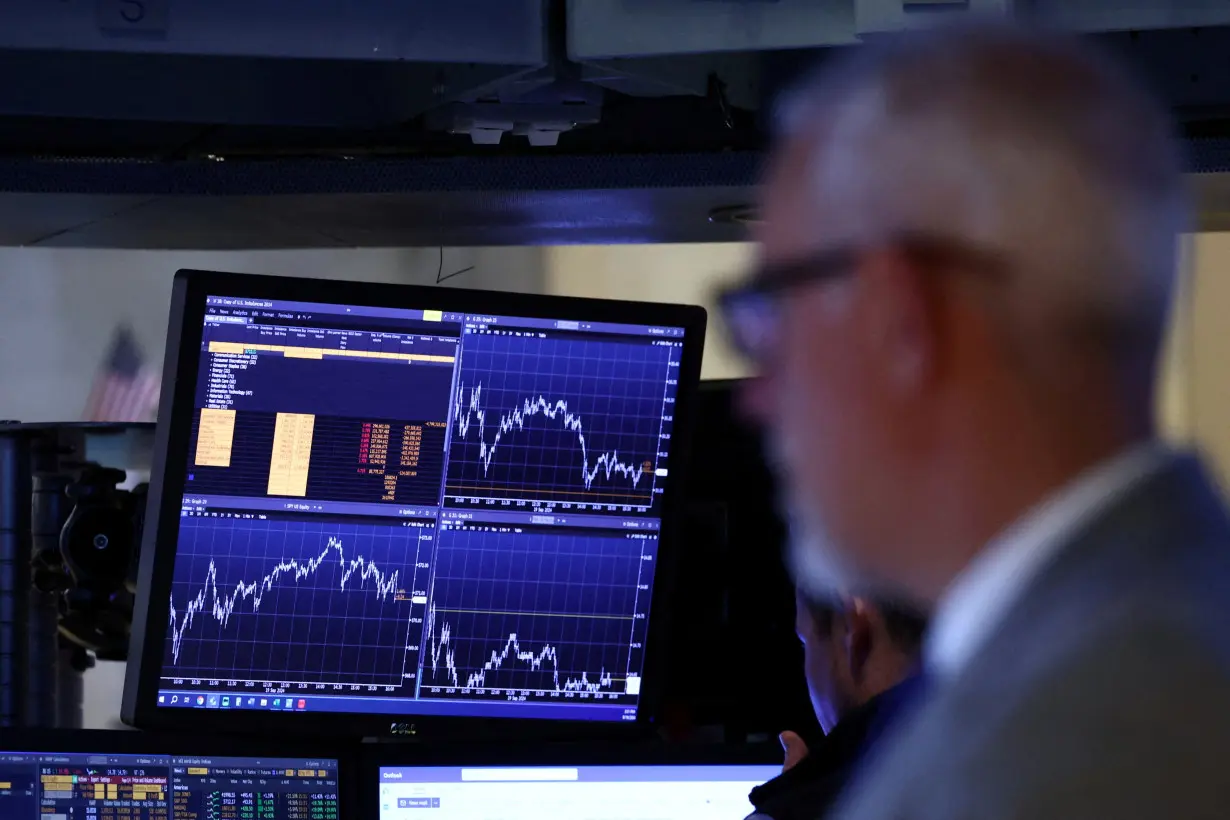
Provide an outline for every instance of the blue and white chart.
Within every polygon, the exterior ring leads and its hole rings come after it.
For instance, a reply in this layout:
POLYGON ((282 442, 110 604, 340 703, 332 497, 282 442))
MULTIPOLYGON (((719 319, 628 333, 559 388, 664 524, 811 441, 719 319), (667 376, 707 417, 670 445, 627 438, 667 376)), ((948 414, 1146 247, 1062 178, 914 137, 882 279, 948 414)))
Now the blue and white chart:
POLYGON ((656 536, 617 533, 555 532, 511 533, 481 527, 449 530, 441 533, 423 651, 422 686, 499 694, 512 691, 560 696, 636 693, 641 666, 656 536))
POLYGON ((647 509, 652 507, 664 424, 671 411, 667 387, 679 354, 678 347, 554 337, 545 338, 532 334, 483 334, 466 337, 454 400, 446 489, 449 495, 491 499, 514 499, 546 504, 589 503, 647 509))
POLYGON ((407 672, 412 674, 418 658, 407 656, 413 618, 416 642, 422 610, 412 599, 418 555, 430 553, 432 529, 418 521, 378 526, 335 518, 301 521, 251 517, 181 518, 181 534, 173 582, 164 669, 178 678, 202 678, 241 681, 396 687, 402 685, 407 672))

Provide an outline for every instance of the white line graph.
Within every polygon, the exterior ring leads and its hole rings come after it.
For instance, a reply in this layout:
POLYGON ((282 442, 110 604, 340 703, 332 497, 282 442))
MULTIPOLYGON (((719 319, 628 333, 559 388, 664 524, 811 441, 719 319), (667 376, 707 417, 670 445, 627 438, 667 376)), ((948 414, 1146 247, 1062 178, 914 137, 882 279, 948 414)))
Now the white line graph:
POLYGON ((591 470, 589 455, 580 415, 570 413, 565 399, 550 403, 540 395, 534 399, 526 398, 521 407, 500 417, 498 428, 489 445, 486 439, 486 413, 481 404, 482 383, 470 390, 469 403, 463 401, 465 384, 458 389, 455 413, 457 420, 457 433, 463 440, 467 438, 474 418, 478 423, 477 433, 484 476, 488 472, 501 438, 514 429, 523 430, 527 419, 539 414, 553 420, 562 420, 563 429, 576 433, 582 456, 581 476, 585 489, 589 490, 600 473, 608 480, 616 474, 629 479, 632 487, 637 487, 644 473, 643 465, 622 463, 617 452, 604 452, 595 459, 591 470))
MULTIPOLYGON (((509 660, 525 665, 525 669, 534 672, 541 671, 549 663, 554 691, 598 692, 613 685, 613 676, 603 668, 595 681, 591 682, 584 671, 578 680, 567 676, 561 683, 556 647, 548 644, 537 652, 522 650, 517 635, 514 631, 509 634, 501 651, 492 651, 489 658, 480 669, 467 673, 464 689, 485 689, 488 672, 501 669, 509 660)), ((427 633, 430 644, 431 669, 434 676, 439 674, 442 656, 445 674, 453 687, 462 688, 452 646, 451 624, 441 620, 439 634, 436 636, 437 610, 433 604, 428 614, 427 633)))
POLYGON ((313 519, 183 516, 167 612, 162 677, 239 681, 402 686, 419 661, 408 648, 411 623, 416 631, 427 607, 411 599, 425 595, 426 571, 420 572, 420 552, 430 553, 434 524, 428 521, 378 523, 333 517, 313 519))
POLYGON ((446 492, 456 499, 494 500, 514 499, 549 504, 574 502, 649 508, 654 505, 660 468, 666 467, 678 348, 641 341, 479 333, 464 336, 457 381, 452 398, 446 492))
POLYGON ((321 554, 302 563, 290 558, 278 564, 262 579, 251 583, 237 582, 228 594, 218 594, 216 563, 211 559, 205 582, 200 592, 188 604, 181 618, 172 597, 169 609, 170 627, 172 631, 172 656, 178 663, 181 638, 192 626, 195 616, 210 607, 208 613, 225 628, 240 601, 250 600, 253 612, 258 611, 265 593, 272 590, 282 575, 290 575, 289 580, 296 582, 312 575, 335 553, 342 572, 337 589, 345 590, 349 580, 358 571, 361 586, 374 579, 374 591, 377 598, 383 601, 397 590, 399 571, 385 573, 374 563, 359 555, 347 561, 342 540, 330 536, 321 554))
POLYGON ((429 688, 428 696, 459 697, 468 693, 500 696, 514 690, 545 697, 568 693, 617 697, 625 692, 626 681, 641 674, 648 602, 641 607, 637 597, 648 584, 656 540, 634 534, 545 530, 524 532, 492 531, 479 525, 440 529, 421 644, 421 685, 429 688))

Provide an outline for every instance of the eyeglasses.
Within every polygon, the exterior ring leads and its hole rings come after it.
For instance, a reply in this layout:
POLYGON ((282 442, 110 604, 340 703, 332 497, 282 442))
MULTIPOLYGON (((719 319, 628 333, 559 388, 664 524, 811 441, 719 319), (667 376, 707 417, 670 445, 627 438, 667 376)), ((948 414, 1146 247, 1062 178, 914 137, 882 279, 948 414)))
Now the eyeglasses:
POLYGON ((828 250, 791 263, 764 267, 744 283, 721 291, 717 297, 717 305, 730 334, 732 343, 738 353, 752 361, 760 361, 775 345, 780 326, 780 302, 790 291, 803 286, 841 278, 853 272, 861 252, 851 246, 828 250))
MULTIPOLYGON (((874 248, 870 246, 847 245, 825 250, 797 261, 763 268, 743 283, 720 292, 716 301, 736 351, 753 362, 760 362, 775 347, 780 330, 782 301, 791 292, 801 287, 836 280, 854 274, 862 256, 874 248)), ((892 247, 922 268, 932 270, 960 268, 999 273, 1007 266, 1001 255, 966 242, 940 237, 920 235, 904 235, 881 243, 878 247, 892 247)))

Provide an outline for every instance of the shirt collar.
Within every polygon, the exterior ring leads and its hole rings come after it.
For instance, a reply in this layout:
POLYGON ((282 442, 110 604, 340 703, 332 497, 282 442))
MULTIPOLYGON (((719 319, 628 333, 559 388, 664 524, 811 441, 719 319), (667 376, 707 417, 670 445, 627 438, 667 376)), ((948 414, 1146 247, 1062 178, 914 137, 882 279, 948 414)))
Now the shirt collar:
POLYGON ((1057 554, 1068 542, 1075 530, 1106 507, 1113 499, 1162 465, 1166 448, 1155 441, 1135 446, 1087 471, 1019 519, 984 548, 946 590, 934 613, 925 647, 927 671, 944 678, 956 677, 986 640, 1050 558, 1057 554))

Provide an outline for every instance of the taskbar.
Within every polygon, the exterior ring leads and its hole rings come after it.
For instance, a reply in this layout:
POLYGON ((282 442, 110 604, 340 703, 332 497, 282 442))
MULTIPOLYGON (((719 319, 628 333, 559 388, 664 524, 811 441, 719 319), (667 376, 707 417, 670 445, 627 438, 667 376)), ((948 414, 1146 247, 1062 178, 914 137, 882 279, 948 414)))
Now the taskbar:
POLYGON ((329 695, 253 695, 218 692, 208 693, 183 689, 160 689, 156 698, 160 709, 198 709, 236 711, 266 711, 296 713, 335 713, 425 717, 500 718, 539 720, 631 722, 636 720, 637 707, 616 703, 565 701, 553 702, 531 701, 470 701, 415 699, 388 697, 329 695))

